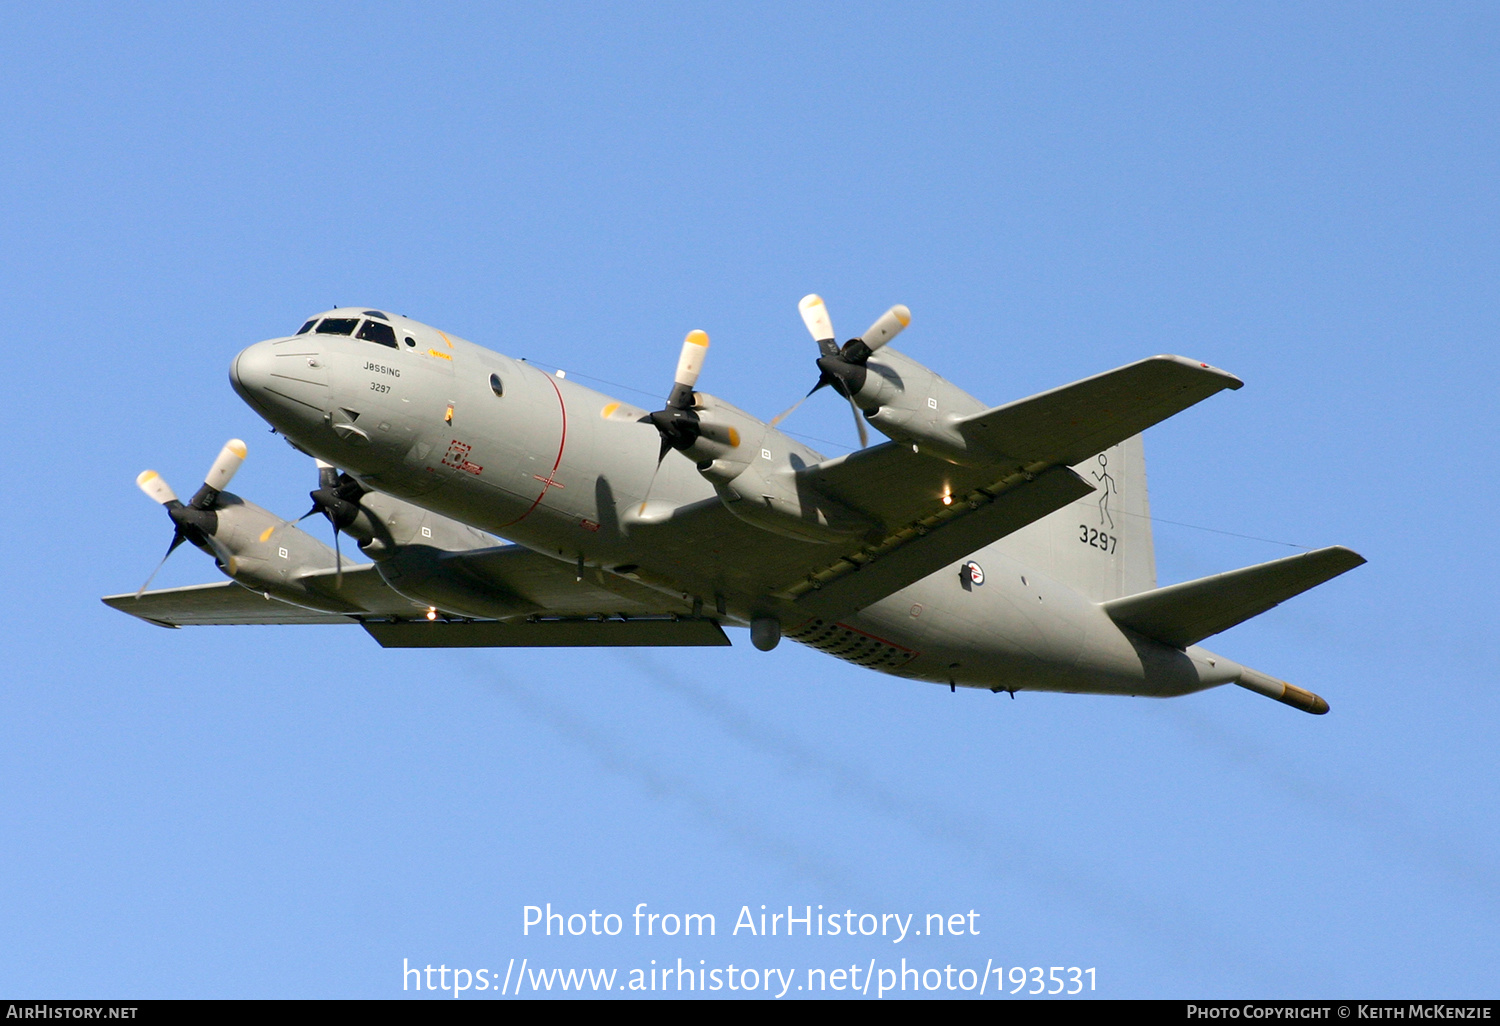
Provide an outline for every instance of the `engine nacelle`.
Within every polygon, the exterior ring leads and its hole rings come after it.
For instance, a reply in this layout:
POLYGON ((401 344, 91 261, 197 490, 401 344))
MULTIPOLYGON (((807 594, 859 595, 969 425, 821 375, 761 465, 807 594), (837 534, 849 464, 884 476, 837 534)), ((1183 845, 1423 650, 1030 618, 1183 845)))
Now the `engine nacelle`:
POLYGON ((400 552, 406 546, 428 547, 449 551, 460 551, 497 545, 497 540, 481 531, 408 502, 380 492, 371 491, 360 498, 358 516, 344 532, 356 538, 361 550, 373 560, 381 562, 400 552))
POLYGON ((208 531, 220 552, 210 552, 218 559, 221 570, 237 582, 251 589, 301 606, 336 612, 344 611, 347 606, 307 587, 301 578, 311 572, 334 568, 336 562, 334 550, 317 539, 272 513, 231 493, 220 492, 213 512, 212 530, 208 531))
POLYGON ((700 473, 714 486, 726 508, 738 518, 768 532, 812 542, 828 543, 868 534, 879 526, 868 518, 816 491, 797 475, 798 470, 818 463, 821 456, 742 410, 713 396, 698 392, 694 407, 699 419, 701 435, 684 453, 696 461, 700 473))
POLYGON ((853 397, 871 425, 894 440, 916 446, 920 451, 957 464, 970 464, 983 461, 985 457, 968 452, 968 444, 955 426, 959 420, 988 409, 981 401, 904 354, 887 347, 868 359, 853 397))

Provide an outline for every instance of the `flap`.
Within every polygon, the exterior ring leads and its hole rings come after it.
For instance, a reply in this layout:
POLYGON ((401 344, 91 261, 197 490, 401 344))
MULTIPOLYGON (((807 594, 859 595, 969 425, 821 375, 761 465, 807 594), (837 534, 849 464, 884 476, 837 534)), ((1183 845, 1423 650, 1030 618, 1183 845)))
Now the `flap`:
POLYGON ((363 626, 385 648, 530 647, 730 646, 730 641, 718 623, 706 618, 547 619, 519 622, 475 621, 452 622, 416 620, 396 623, 368 622, 363 626))
POLYGON ((586 567, 580 581, 576 565, 518 545, 506 545, 442 554, 440 563, 446 568, 460 569, 481 586, 524 599, 545 615, 594 614, 598 613, 657 614, 681 613, 691 608, 688 604, 617 574, 607 574, 595 567, 586 567))
POLYGON ((1224 389, 1239 389, 1244 382, 1229 373, 1180 356, 1156 356, 959 420, 956 426, 970 447, 996 456, 1072 466, 1224 389))
POLYGON ((1283 601, 1365 563, 1364 558, 1346 547, 1334 546, 1110 601, 1102 606, 1115 622, 1146 636, 1182 649, 1268 610, 1283 601))

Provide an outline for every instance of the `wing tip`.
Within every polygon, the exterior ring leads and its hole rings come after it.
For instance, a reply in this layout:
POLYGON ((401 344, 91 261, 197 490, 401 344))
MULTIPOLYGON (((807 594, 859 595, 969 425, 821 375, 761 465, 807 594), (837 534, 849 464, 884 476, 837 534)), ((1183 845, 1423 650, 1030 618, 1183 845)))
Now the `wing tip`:
POLYGON ((154 618, 128 608, 131 602, 137 601, 139 597, 133 594, 122 594, 102 597, 100 601, 107 606, 125 613, 145 622, 161 627, 171 629, 179 629, 180 625, 172 622, 154 618))
POLYGON ((1308 551, 1307 555, 1318 554, 1339 568, 1333 576, 1347 572, 1367 563, 1367 559, 1357 552, 1343 545, 1334 545, 1308 551))
POLYGON ((1237 390, 1244 386, 1244 381, 1232 373, 1199 360, 1174 354, 1161 354, 1152 358, 1155 361, 1172 362, 1200 374, 1205 372, 1220 379, 1223 387, 1232 390, 1237 390))

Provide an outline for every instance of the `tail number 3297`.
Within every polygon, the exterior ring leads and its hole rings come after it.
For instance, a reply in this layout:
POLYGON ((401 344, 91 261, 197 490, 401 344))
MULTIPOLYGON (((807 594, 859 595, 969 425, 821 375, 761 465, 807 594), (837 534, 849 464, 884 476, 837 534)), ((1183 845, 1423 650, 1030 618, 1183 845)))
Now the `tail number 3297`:
POLYGON ((1117 538, 1097 529, 1090 528, 1085 525, 1079 525, 1080 535, 1079 541, 1108 553, 1114 553, 1117 543, 1117 538))

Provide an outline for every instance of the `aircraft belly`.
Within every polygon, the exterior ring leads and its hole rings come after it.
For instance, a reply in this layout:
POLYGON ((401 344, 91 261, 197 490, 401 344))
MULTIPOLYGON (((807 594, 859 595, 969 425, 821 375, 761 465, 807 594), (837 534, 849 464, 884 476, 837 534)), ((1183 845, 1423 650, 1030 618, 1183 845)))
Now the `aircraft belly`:
POLYGON ((840 626, 912 652, 900 665, 872 666, 904 677, 989 689, 1167 696, 1187 693, 1233 680, 1231 664, 1218 665, 1196 650, 1187 654, 1121 629, 1095 604, 1063 584, 1024 566, 991 547, 975 556, 983 566, 982 583, 965 586, 959 563, 840 621, 840 626))
POLYGON ((907 590, 921 592, 926 599, 922 615, 929 621, 928 647, 920 668, 927 679, 991 687, 1063 689, 1076 683, 1071 669, 1083 649, 1087 603, 1066 587, 1033 572, 990 549, 984 554, 982 584, 965 580, 959 563, 907 590))

